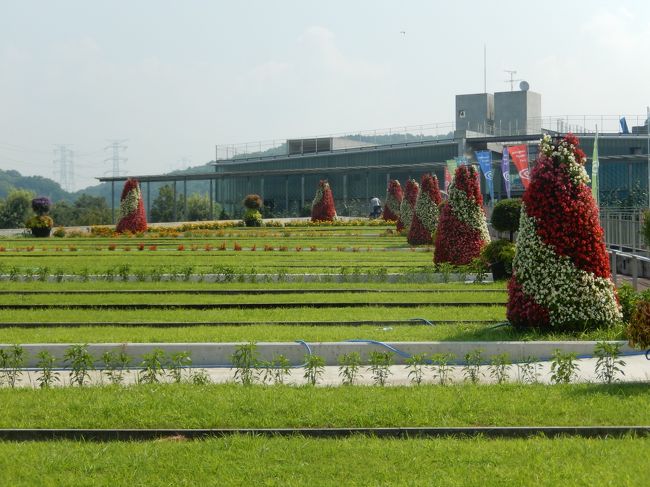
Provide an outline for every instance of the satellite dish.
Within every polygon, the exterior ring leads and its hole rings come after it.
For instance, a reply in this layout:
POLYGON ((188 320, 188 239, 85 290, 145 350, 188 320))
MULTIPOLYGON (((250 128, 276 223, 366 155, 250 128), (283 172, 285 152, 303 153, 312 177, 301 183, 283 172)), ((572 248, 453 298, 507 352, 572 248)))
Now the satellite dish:
POLYGON ((523 91, 527 91, 530 89, 530 85, 529 84, 527 81, 521 81, 519 85, 520 89, 523 91))

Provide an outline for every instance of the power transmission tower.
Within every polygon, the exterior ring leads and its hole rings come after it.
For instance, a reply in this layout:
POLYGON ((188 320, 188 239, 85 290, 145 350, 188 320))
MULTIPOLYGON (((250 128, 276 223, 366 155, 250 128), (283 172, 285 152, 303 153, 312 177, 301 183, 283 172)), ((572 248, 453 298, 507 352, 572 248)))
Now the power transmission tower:
POLYGON ((54 153, 58 155, 58 158, 53 162, 56 166, 55 171, 55 176, 58 180, 60 185, 65 191, 70 192, 74 191, 74 152, 70 149, 69 149, 67 144, 60 144, 55 146, 54 153))
POLYGON ((112 156, 104 160, 112 162, 112 177, 120 177, 120 164, 126 162, 128 159, 120 156, 120 151, 126 150, 127 146, 123 144, 128 141, 126 139, 112 139, 108 141, 109 145, 105 147, 105 150, 112 149, 112 156))

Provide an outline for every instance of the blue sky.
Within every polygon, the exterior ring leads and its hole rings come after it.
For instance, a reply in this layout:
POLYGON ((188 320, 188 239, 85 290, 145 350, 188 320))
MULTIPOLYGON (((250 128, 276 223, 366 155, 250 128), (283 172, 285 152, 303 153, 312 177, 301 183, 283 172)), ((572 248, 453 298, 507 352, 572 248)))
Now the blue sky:
POLYGON ((505 69, 515 69, 542 97, 543 115, 606 114, 643 114, 650 101, 650 64, 647 59, 650 42, 650 1, 491 1, 268 1, 56 0, 0 0, 0 169, 14 168, 26 174, 53 175, 53 144, 66 143, 76 151, 76 187, 81 188, 112 168, 103 149, 111 138, 128 139, 124 169, 131 175, 165 172, 186 164, 199 165, 213 158, 214 145, 449 121, 454 119, 454 94, 483 92, 483 43, 488 49, 487 91, 507 90, 505 69))

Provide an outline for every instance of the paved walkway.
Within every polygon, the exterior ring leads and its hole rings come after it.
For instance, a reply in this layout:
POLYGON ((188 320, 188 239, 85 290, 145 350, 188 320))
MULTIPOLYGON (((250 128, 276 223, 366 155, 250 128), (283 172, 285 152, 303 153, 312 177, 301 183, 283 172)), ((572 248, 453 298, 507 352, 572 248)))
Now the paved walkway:
MULTIPOLYGON (((617 379, 623 382, 646 382, 650 384, 650 362, 645 357, 643 351, 636 355, 621 357, 627 363, 622 368, 624 374, 616 374, 617 379)), ((188 380, 189 375, 198 371, 205 372, 212 383, 220 383, 233 382, 234 370, 229 368, 197 368, 183 370, 184 380, 188 380)), ((601 383, 595 372, 597 359, 583 359, 577 361, 579 368, 572 382, 587 383, 601 383)), ((413 384, 409 375, 411 370, 402 365, 390 367, 390 373, 386 381, 387 386, 402 386, 413 384)), ((328 365, 318 383, 319 386, 341 386, 340 368, 328 365)), ((537 383, 551 384, 551 362, 539 362, 532 364, 537 383)), ((507 382, 530 382, 532 375, 524 373, 520 367, 512 364, 507 371, 507 382)), ((465 372, 462 366, 451 366, 449 372, 449 384, 457 384, 465 382, 465 372)), ((37 379, 39 371, 32 371, 23 374, 17 385, 27 387, 38 387, 37 379)), ((291 373, 285 380, 286 384, 297 385, 305 384, 303 368, 291 369, 291 373)), ((495 384, 494 368, 487 366, 480 366, 480 384, 495 384)), ((439 379, 435 367, 426 366, 423 375, 423 384, 439 384, 439 379)), ((366 367, 362 367, 356 383, 360 385, 375 385, 372 372, 366 367)), ((91 371, 91 384, 107 384, 108 380, 97 371, 91 371)), ((132 384, 137 382, 137 371, 130 371, 125 376, 124 384, 132 384)), ((68 371, 59 371, 60 382, 56 386, 69 385, 68 371)), ((165 382, 171 381, 168 377, 161 380, 165 382)))

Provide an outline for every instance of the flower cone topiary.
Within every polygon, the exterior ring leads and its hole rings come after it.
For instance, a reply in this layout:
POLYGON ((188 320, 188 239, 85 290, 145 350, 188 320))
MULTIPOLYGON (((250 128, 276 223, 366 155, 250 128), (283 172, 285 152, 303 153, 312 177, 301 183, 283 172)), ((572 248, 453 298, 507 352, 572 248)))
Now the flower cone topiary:
POLYGON ((483 200, 480 192, 476 169, 472 166, 462 165, 457 168, 453 182, 449 189, 449 197, 447 203, 442 206, 440 217, 436 233, 434 259, 436 263, 448 262, 455 265, 469 264, 472 260, 479 257, 482 249, 490 240, 484 211, 482 207, 483 200))
POLYGON ((329 184, 327 180, 321 180, 312 204, 311 219, 313 222, 324 221, 333 221, 336 217, 336 213, 333 195, 329 184))
POLYGON ((132 233, 143 232, 147 230, 147 221, 141 191, 137 180, 129 178, 126 182, 121 196, 120 207, 120 219, 116 227, 117 233, 122 233, 127 231, 132 233))
POLYGON ((398 180, 390 180, 387 189, 386 201, 383 212, 383 219, 386 221, 395 221, 397 226, 397 231, 400 232, 404 226, 400 217, 400 206, 403 199, 403 192, 400 184, 398 180))
POLYGON ((406 184, 404 197, 400 205, 400 219, 403 224, 403 232, 408 235, 413 217, 419 189, 418 183, 413 179, 409 179, 406 184))
POLYGON ((620 319, 621 315, 615 291, 597 209, 588 183, 589 178, 584 168, 586 157, 574 135, 570 134, 563 139, 554 140, 546 134, 542 140, 536 166, 532 172, 530 184, 523 197, 516 254, 513 264, 513 277, 509 284, 509 297, 506 316, 512 324, 519 327, 592 328, 610 325, 620 319))
POLYGON ((442 200, 439 188, 437 177, 430 174, 426 174, 422 176, 420 190, 415 207, 415 210, 407 239, 410 245, 420 245, 431 244, 433 241, 433 234, 436 230, 439 217, 439 205, 442 200))

